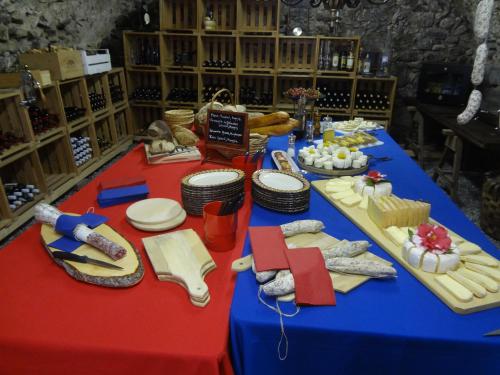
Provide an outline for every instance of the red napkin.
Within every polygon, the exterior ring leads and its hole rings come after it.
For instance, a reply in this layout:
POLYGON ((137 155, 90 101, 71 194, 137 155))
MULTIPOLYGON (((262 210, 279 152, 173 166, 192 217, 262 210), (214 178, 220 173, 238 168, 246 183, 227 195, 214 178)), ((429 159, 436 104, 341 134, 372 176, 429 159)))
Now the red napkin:
POLYGON ((279 226, 270 226, 266 227, 249 227, 249 233, 256 271, 259 272, 273 270, 281 270, 289 268, 288 261, 285 253, 287 249, 283 234, 279 226))
POLYGON ((305 305, 336 305, 335 293, 329 273, 325 266, 325 262, 319 248, 315 248, 306 248, 287 250, 286 253, 295 284, 295 296, 296 304, 305 305))
POLYGON ((147 182, 143 176, 134 176, 132 177, 125 177, 107 180, 100 182, 98 187, 99 191, 103 190, 119 188, 145 184, 147 182))

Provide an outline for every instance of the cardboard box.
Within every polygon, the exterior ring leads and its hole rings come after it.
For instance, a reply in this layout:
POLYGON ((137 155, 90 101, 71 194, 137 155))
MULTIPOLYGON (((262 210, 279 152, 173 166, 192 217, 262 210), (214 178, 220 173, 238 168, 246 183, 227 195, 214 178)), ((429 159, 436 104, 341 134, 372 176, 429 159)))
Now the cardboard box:
POLYGON ((65 80, 84 76, 84 71, 80 51, 74 50, 59 50, 55 52, 28 53, 20 54, 19 58, 21 65, 28 65, 30 69, 49 70, 53 79, 56 80, 65 80))
MULTIPOLYGON (((21 72, 16 72, 14 73, 4 73, 0 74, 0 88, 12 88, 19 89, 21 85, 21 72)), ((33 76, 40 84, 43 87, 50 85, 52 83, 50 71, 46 70, 30 70, 33 76)))

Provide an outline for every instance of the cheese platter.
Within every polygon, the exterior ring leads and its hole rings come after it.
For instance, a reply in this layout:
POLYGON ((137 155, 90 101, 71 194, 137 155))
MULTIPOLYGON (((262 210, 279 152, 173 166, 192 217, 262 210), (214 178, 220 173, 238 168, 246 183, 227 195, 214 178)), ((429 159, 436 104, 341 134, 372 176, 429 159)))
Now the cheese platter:
POLYGON ((342 178, 338 179, 314 181, 312 185, 319 193, 361 229, 454 311, 463 315, 500 306, 500 294, 498 286, 500 279, 500 270, 497 260, 474 244, 466 240, 454 232, 447 230, 430 217, 430 205, 424 202, 401 199, 392 194, 391 189, 380 189, 375 197, 375 189, 369 189, 359 194, 352 188, 361 177, 353 178, 342 178), (426 228, 438 237, 442 233, 447 232, 449 238, 447 250, 436 254, 429 251, 421 251, 415 243, 407 244, 408 240, 415 241, 415 236, 426 228), (476 284, 482 284, 487 293, 469 282, 471 280, 476 284), (411 217, 403 217, 402 212, 410 213, 411 217), (339 192, 332 192, 332 189, 345 189, 339 192), (472 254, 480 257, 470 258, 472 254), (454 246, 459 250, 454 252, 454 246))

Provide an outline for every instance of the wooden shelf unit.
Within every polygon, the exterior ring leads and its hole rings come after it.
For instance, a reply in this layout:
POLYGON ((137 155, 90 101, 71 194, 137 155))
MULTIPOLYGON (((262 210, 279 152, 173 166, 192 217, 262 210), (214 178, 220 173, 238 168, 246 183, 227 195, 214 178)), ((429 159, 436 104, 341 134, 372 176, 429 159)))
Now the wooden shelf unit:
POLYGON ((234 95, 235 102, 243 105, 241 88, 249 85, 249 80, 253 79, 257 93, 268 90, 269 82, 273 82, 273 104, 264 106, 250 104, 247 109, 263 112, 282 110, 294 111, 294 104, 283 96, 283 92, 292 87, 320 87, 329 81, 335 87, 344 87, 345 82, 351 85, 346 90, 352 94, 349 108, 320 108, 320 113, 333 114, 351 119, 362 115, 368 118, 382 119, 387 125, 391 122, 397 81, 396 77, 380 78, 368 78, 357 75, 361 41, 359 37, 304 36, 300 37, 280 35, 280 0, 160 0, 160 31, 145 33, 126 31, 123 37, 125 56, 130 56, 134 46, 134 37, 160 39, 160 66, 150 67, 132 64, 130 59, 126 59, 127 79, 129 86, 129 96, 139 84, 161 85, 162 101, 132 101, 132 118, 141 124, 133 126, 137 130, 142 130, 145 122, 162 118, 161 111, 174 108, 189 108, 198 109, 205 104, 203 89, 212 82, 216 86, 227 84, 234 95), (355 108, 355 94, 368 85, 380 85, 389 95, 390 106, 385 110, 370 112, 355 108), (319 66, 320 56, 352 50, 354 57, 353 68, 348 71, 331 68, 331 57, 327 68, 319 66), (167 98, 173 88, 197 89, 197 101, 176 102, 167 98), (234 67, 222 69, 204 66, 205 60, 225 60, 234 61, 234 67), (216 30, 205 30, 204 21, 208 8, 212 8, 217 26, 216 30), (156 118, 150 117, 155 111, 161 114, 156 118), (148 70, 154 78, 146 79, 148 70))
POLYGON ((12 132, 25 141, 0 152, 0 240, 2 240, 34 216, 33 208, 36 203, 43 200, 49 203, 54 201, 71 189, 79 182, 107 162, 128 148, 132 141, 133 128, 132 117, 129 106, 127 85, 124 68, 114 68, 110 72, 63 81, 57 81, 50 85, 43 87, 44 101, 40 98, 37 105, 59 116, 58 126, 35 136, 28 112, 20 103, 23 98, 18 89, 0 90, 0 124, 2 132, 12 132), (10 210, 3 183, 14 182, 35 184, 41 191, 34 200, 15 210, 10 210), (77 169, 74 161, 69 138, 75 135, 84 135, 90 138, 94 154, 91 160, 77 169), (92 89, 106 96, 106 109, 95 113, 91 112, 88 94, 92 89), (64 107, 76 106, 85 109, 85 115, 81 118, 67 122, 64 107), (123 92, 123 99, 112 103, 111 98, 110 83, 123 92), (111 140, 111 147, 101 152, 97 139, 98 135, 111 140))

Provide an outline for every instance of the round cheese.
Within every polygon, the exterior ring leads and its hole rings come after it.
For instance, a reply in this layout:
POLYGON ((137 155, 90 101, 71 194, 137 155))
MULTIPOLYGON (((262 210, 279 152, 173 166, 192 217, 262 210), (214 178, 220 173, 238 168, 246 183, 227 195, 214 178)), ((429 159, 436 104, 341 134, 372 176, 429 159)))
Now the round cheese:
POLYGON ((425 248, 415 244, 409 240, 406 240, 403 245, 402 253, 404 258, 409 264, 418 269, 421 269, 426 272, 433 273, 445 273, 457 269, 460 263, 460 252, 453 244, 451 253, 438 255, 427 251, 425 248))
POLYGON ((387 196, 391 195, 392 191, 392 184, 389 182, 384 182, 376 184, 373 186, 369 186, 363 178, 355 182, 354 191, 363 196, 367 195, 368 196, 378 197, 383 196, 387 196))

